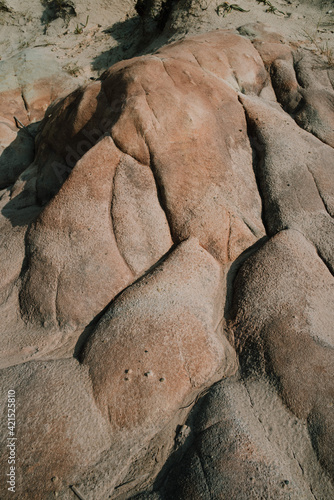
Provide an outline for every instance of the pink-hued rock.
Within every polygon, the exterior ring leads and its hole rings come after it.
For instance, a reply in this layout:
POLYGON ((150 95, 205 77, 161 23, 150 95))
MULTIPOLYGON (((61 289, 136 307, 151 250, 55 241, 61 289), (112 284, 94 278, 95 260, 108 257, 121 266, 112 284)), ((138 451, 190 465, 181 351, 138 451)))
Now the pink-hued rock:
POLYGON ((261 204, 251 163, 251 154, 244 111, 238 100, 237 94, 221 76, 231 73, 234 64, 237 84, 259 94, 268 82, 261 60, 251 44, 238 35, 215 33, 205 45, 208 53, 214 55, 219 46, 226 47, 226 55, 221 62, 222 73, 219 79, 211 72, 200 66, 196 58, 201 56, 203 37, 172 45, 153 56, 147 56, 118 64, 106 73, 102 82, 96 82, 75 92, 52 108, 38 137, 35 163, 38 167, 37 196, 44 201, 58 191, 29 230, 27 240, 34 252, 27 254, 28 268, 24 276, 21 301, 24 314, 29 320, 47 324, 74 327, 89 323, 132 278, 145 271, 169 250, 172 245, 192 236, 197 237, 201 245, 222 263, 229 262, 264 234, 261 218, 261 204), (103 205, 99 216, 87 203, 87 178, 88 174, 103 205), (151 183, 147 194, 139 187, 128 192, 127 181, 151 183), (253 86, 245 81, 245 60, 255 81, 253 86), (109 142, 115 145, 106 158, 102 145, 109 142), (108 122, 111 138, 99 139, 108 122), (69 178, 61 185, 71 170, 71 162, 83 156, 82 160, 77 162, 69 178), (62 236, 62 223, 75 238, 62 236), (105 221, 103 230, 92 221, 96 218, 105 221), (96 295, 94 281, 104 284, 96 295), (167 96, 169 100, 169 114, 164 113, 167 96), (48 226, 52 234, 43 243, 48 226), (47 151, 50 160, 40 164, 47 151), (238 55, 241 49, 246 49, 244 58, 238 55), (85 288, 85 300, 78 300, 85 288), (190 61, 184 61, 184 54, 189 54, 190 61), (59 229, 53 230, 55 217, 59 229), (112 258, 115 242, 119 245, 112 258), (74 191, 85 191, 74 197, 74 191), (124 103, 117 108, 114 102, 124 103), (111 227, 108 203, 111 208, 111 227), (49 246, 52 237, 54 250, 49 246), (238 46, 234 51, 233 39, 238 46), (109 260, 101 257, 110 254, 109 260), (81 221, 85 217, 84 229, 81 221), (96 163, 102 170, 96 170, 96 163))
MULTIPOLYGON (((40 118, 46 107, 67 84, 57 79, 31 78, 0 92, 2 147, 0 162, 0 335, 1 339, 0 378, 4 395, 10 388, 17 392, 18 422, 18 494, 21 499, 68 499, 73 483, 85 498, 173 498, 254 498, 305 499, 333 497, 333 343, 334 201, 332 121, 333 79, 316 58, 259 25, 248 25, 238 32, 220 30, 179 40, 151 54, 119 62, 107 70, 98 81, 84 85, 50 105, 39 126, 29 123, 40 118), (11 120, 13 112, 28 127, 18 132, 11 120)), ((2 415, 1 475, 6 468, 6 418, 2 415)))
POLYGON ((133 275, 119 252, 112 229, 110 214, 113 180, 116 168, 122 158, 109 136, 105 138, 100 143, 90 150, 78 164, 59 192, 44 209, 29 229, 27 235, 27 270, 23 277, 23 287, 21 293, 22 312, 28 320, 37 321, 49 327, 57 326, 69 329, 88 324, 109 302, 117 294, 133 280, 133 275))
POLYGON ((299 230, 316 245, 319 253, 332 271, 334 270, 334 257, 333 253, 334 237, 334 206, 333 149, 301 129, 296 124, 287 114, 283 113, 279 107, 248 96, 241 96, 240 99, 244 106, 250 126, 254 147, 258 155, 258 160, 256 168, 259 184, 263 194, 264 221, 269 234, 273 235, 279 231, 289 228, 299 230))
POLYGON ((158 420, 163 426, 166 420, 185 399, 193 397, 193 392, 206 386, 208 382, 235 372, 236 366, 233 351, 226 339, 215 334, 215 326, 219 320, 221 272, 219 264, 193 239, 189 239, 173 251, 168 258, 148 275, 122 293, 107 312, 96 328, 83 353, 83 363, 89 367, 98 406, 116 432, 151 432, 158 420), (138 406, 139 399, 145 400, 145 405, 138 406))
POLYGON ((113 196, 111 206, 111 216, 118 249, 134 274, 139 276, 159 260, 171 247, 173 243, 166 216, 159 202, 159 193, 152 172, 149 167, 136 162, 132 157, 124 155, 115 174, 113 184, 113 196))
POLYGON ((151 56, 146 56, 117 64, 105 73, 102 80, 72 94, 52 110, 39 137, 36 161, 41 167, 37 183, 37 194, 44 202, 58 189, 62 179, 56 179, 53 165, 58 161, 70 167, 104 132, 109 131, 117 147, 140 163, 150 166, 156 180, 160 200, 166 213, 173 241, 178 242, 190 236, 198 237, 202 245, 224 263, 228 258, 228 236, 231 219, 236 219, 236 227, 244 226, 239 239, 245 238, 243 250, 252 242, 256 241, 251 232, 258 237, 263 235, 260 213, 261 207, 251 166, 251 155, 244 112, 237 99, 236 89, 258 94, 269 84, 262 62, 252 44, 236 34, 216 32, 206 42, 203 36, 173 44, 151 56), (202 68, 203 50, 208 57, 202 68), (217 61, 217 49, 223 52, 217 61), (222 193, 222 185, 230 188, 222 193), (48 149, 49 145, 53 148, 51 157, 48 149), (45 150, 50 155, 48 160, 45 156, 45 150), (164 112, 168 101, 168 114, 164 112), (74 106, 76 110, 67 117, 74 106))
POLYGON ((195 435, 181 462, 176 464, 168 475, 158 498, 198 498, 211 499, 213 491, 215 498, 229 498, 243 500, 273 497, 280 499, 295 499, 303 498, 311 500, 316 496, 330 498, 333 493, 333 486, 319 464, 305 423, 295 418, 291 412, 283 406, 278 395, 270 383, 253 379, 243 380, 235 377, 217 383, 204 400, 192 424, 188 421, 195 435))
MULTIPOLYGON (((14 391, 17 405, 15 434, 16 440, 16 482, 21 498, 25 500, 33 498, 40 499, 53 495, 53 491, 62 490, 69 491, 69 485, 78 479, 85 469, 93 465, 110 445, 110 431, 108 423, 101 415, 95 405, 88 370, 73 359, 44 362, 33 362, 1 370, 0 375, 2 387, 6 387, 6 395, 8 390, 14 391)), ((7 422, 2 414, 1 431, 1 477, 8 470, 7 433, 7 422)))

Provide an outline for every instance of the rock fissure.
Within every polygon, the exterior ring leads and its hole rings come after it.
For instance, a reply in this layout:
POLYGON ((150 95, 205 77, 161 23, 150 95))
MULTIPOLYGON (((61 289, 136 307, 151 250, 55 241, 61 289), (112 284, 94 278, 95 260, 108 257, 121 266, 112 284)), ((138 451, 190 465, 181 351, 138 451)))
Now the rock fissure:
POLYGON ((116 166, 115 170, 112 183, 111 185, 110 204, 110 219, 111 225, 110 229, 115 240, 118 251, 123 260, 134 276, 136 275, 135 271, 127 261, 125 255, 122 253, 119 242, 117 240, 117 233, 115 221, 114 222, 113 208, 115 196, 115 179, 118 171, 121 167, 121 162, 116 166))
POLYGON ((306 162, 306 164, 307 168, 313 179, 315 185, 319 194, 319 196, 324 206, 325 210, 329 216, 333 218, 334 216, 334 214, 331 214, 325 199, 319 187, 319 185, 313 171, 312 170, 306 162))
POLYGON ((164 59, 160 59, 164 68, 165 71, 168 76, 171 80, 175 86, 176 88, 177 86, 177 85, 175 81, 171 75, 167 68, 166 63, 164 59))
MULTIPOLYGON (((239 98, 240 103, 243 107, 247 123, 249 143, 252 151, 252 166, 254 174, 257 187, 257 190, 261 200, 262 208, 261 219, 267 235, 269 233, 268 228, 266 220, 265 209, 265 203, 264 201, 265 197, 264 193, 265 191, 262 185, 260 171, 260 166, 263 161, 264 157, 264 148, 257 139, 256 132, 252 126, 248 118, 247 111, 242 103, 239 98)), ((250 226, 244 221, 249 229, 253 232, 250 226)))
POLYGON ((21 96, 24 106, 25 109, 29 118, 30 114, 29 106, 24 94, 24 90, 22 88, 21 90, 21 96))
POLYGON ((180 243, 173 232, 173 223, 167 207, 167 203, 166 196, 164 193, 164 188, 163 184, 159 179, 159 171, 155 168, 153 155, 150 150, 150 162, 149 166, 153 175, 156 187, 157 197, 159 204, 165 215, 168 225, 173 244, 180 243))
POLYGON ((334 269, 333 265, 326 256, 322 250, 322 249, 312 242, 316 248, 317 254, 326 267, 330 274, 334 277, 334 269))

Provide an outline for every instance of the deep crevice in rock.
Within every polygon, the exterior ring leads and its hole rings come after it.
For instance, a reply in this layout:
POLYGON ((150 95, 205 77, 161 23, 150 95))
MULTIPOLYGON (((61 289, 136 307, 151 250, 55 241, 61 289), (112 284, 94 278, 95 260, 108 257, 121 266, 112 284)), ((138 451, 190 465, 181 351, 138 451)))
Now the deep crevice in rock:
POLYGON ((162 182, 159 177, 159 172, 155 166, 153 156, 150 150, 150 168, 152 172, 155 181, 157 193, 157 197, 161 208, 165 214, 172 240, 174 244, 181 242, 173 230, 173 223, 171 215, 168 208, 167 197, 165 193, 165 188, 162 182))
POLYGON ((132 273, 135 275, 135 271, 127 261, 123 253, 120 249, 120 246, 117 240, 117 234, 116 227, 113 214, 113 207, 115 196, 115 181, 117 173, 117 172, 120 167, 121 161, 117 166, 115 170, 112 182, 110 200, 109 207, 110 205, 110 217, 111 227, 110 229, 113 235, 119 253, 125 263, 132 273))
POLYGON ((23 101, 25 109, 29 117, 30 114, 29 107, 26 99, 24 93, 23 88, 21 91, 21 97, 23 101))
POLYGON ((319 247, 313 242, 313 243, 315 246, 319 257, 325 265, 330 273, 334 278, 334 270, 333 266, 328 260, 323 253, 319 247))
POLYGON ((309 164, 306 164, 307 168, 313 179, 315 185, 319 194, 319 196, 323 204, 325 209, 329 216, 333 218, 334 217, 334 213, 333 216, 330 212, 326 202, 320 190, 316 177, 308 165, 309 164))
POLYGON ((270 233, 266 220, 265 205, 265 200, 264 191, 262 185, 260 171, 261 173, 261 166, 264 160, 264 151, 265 147, 258 139, 257 134, 255 128, 251 123, 248 116, 247 112, 245 108, 239 98, 240 105, 243 107, 247 124, 247 131, 249 142, 252 152, 252 165, 259 195, 261 199, 262 203, 261 219, 267 235, 270 233))

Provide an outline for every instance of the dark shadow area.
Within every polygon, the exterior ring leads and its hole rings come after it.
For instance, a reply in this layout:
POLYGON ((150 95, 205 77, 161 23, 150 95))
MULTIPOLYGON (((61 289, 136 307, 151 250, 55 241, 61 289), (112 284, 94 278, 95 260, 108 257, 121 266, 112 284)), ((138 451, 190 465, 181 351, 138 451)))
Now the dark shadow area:
POLYGON ((68 23, 71 17, 75 17, 76 13, 74 3, 70 0, 40 0, 45 9, 42 15, 41 20, 42 24, 47 25, 56 19, 60 18, 64 20, 64 21, 68 23))
POLYGON ((35 220, 40 213, 43 208, 35 204, 31 204, 31 199, 28 193, 24 190, 7 204, 3 209, 1 213, 5 217, 10 221, 13 228, 19 226, 23 227, 28 225, 35 220))
POLYGON ((0 11, 8 13, 12 12, 12 9, 8 6, 4 0, 0 0, 0 11))
POLYGON ((117 62, 137 56, 144 55, 146 50, 154 40, 156 43, 153 50, 157 50, 165 44, 165 40, 159 38, 166 26, 173 8, 178 0, 165 0, 161 5, 159 11, 152 0, 138 0, 135 6, 138 16, 124 20, 126 21, 116 23, 112 26, 104 31, 117 41, 118 45, 109 50, 102 53, 95 58, 93 64, 93 69, 98 71, 105 70, 117 62))
POLYGON ((36 184, 36 192, 38 203, 44 205, 57 194, 79 160, 104 137, 109 134, 111 129, 121 115, 124 98, 124 90, 121 76, 112 84, 111 99, 107 97, 103 85, 96 98, 96 108, 93 114, 79 131, 73 135, 73 131, 76 126, 77 113, 86 90, 85 87, 80 87, 65 98, 67 102, 64 107, 64 99, 54 104, 48 110, 41 124, 41 129, 36 140, 36 147, 37 151, 35 161, 38 166, 38 172, 36 184), (52 119, 48 118, 52 114, 52 119))
POLYGON ((139 16, 143 18, 143 21, 148 23, 148 29, 155 30, 159 35, 164 29, 174 6, 179 0, 165 0, 161 2, 161 5, 153 0, 137 0, 135 8, 139 16))
POLYGON ((36 128, 35 123, 19 130, 15 139, 5 148, 0 157, 0 190, 8 187, 14 183, 22 172, 27 168, 34 159, 35 151, 34 136, 35 138, 36 128))
POLYGON ((115 40, 119 43, 117 46, 103 52, 96 57, 93 62, 92 67, 95 71, 104 71, 117 62, 123 60, 129 59, 139 54, 143 46, 144 46, 150 41, 145 39, 143 28, 143 24, 141 18, 138 16, 133 18, 130 18, 122 22, 118 22, 105 30, 103 32, 110 35, 115 40))
MULTIPOLYGON (((11 194, 15 183, 21 174, 24 181, 24 172, 34 160, 35 154, 35 139, 40 122, 29 125, 19 130, 15 139, 3 152, 0 158, 0 189, 6 190, 11 194)), ((25 226, 31 222, 41 211, 41 207, 36 204, 36 198, 29 189, 29 185, 25 185, 22 191, 18 194, 3 207, 1 211, 2 215, 10 221, 13 227, 20 226, 25 226)))

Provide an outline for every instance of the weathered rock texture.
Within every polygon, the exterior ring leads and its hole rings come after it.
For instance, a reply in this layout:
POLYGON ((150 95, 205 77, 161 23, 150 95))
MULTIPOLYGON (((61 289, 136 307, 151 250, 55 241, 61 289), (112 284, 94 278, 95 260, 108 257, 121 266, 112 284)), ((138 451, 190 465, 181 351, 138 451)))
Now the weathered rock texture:
MULTIPOLYGON (((217 31, 176 42, 148 55, 115 64, 101 78, 51 105, 31 138, 24 129, 2 154, 1 191, 1 382, 3 393, 15 389, 17 402, 17 491, 20 499, 74 498, 70 486, 74 484, 85 498, 220 499, 329 499, 334 497, 333 343, 334 245, 334 108, 333 73, 315 56, 284 43, 258 25, 245 27, 239 32, 217 31)), ((1 419, 1 482, 7 469, 5 409, 1 419)), ((1 498, 12 498, 5 490, 1 498)))

